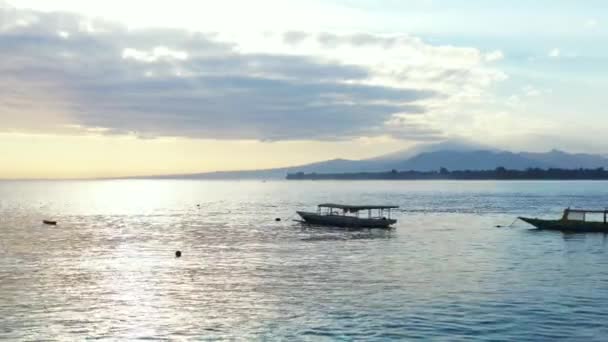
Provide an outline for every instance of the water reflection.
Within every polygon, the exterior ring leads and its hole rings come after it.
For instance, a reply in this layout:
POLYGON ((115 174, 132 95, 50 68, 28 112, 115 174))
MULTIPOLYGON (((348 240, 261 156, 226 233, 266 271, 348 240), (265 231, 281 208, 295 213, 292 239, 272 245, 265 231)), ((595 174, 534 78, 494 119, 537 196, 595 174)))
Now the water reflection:
POLYGON ((0 182, 0 337, 16 340, 104 338, 122 340, 141 338, 268 340, 281 339, 435 339, 538 340, 558 338, 592 340, 605 336, 608 331, 601 323, 608 313, 608 261, 605 234, 566 234, 533 230, 518 223, 507 229, 494 228, 521 215, 555 217, 563 208, 563 202, 574 197, 581 208, 608 200, 608 187, 576 183, 410 182, 316 182, 312 183, 266 182, 113 181, 109 182, 0 182), (397 229, 352 231, 274 221, 275 217, 289 218, 298 209, 326 202, 397 203, 407 210, 397 213, 397 229), (54 217, 61 223, 57 227, 41 226, 41 217, 54 217), (178 260, 174 255, 177 249, 184 253, 178 260))

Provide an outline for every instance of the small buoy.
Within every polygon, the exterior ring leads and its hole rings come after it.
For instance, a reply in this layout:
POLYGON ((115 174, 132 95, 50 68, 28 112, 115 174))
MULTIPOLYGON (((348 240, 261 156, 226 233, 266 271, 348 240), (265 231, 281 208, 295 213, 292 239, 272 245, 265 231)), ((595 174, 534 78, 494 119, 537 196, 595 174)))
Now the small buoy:
POLYGON ((45 220, 43 220, 43 224, 50 225, 57 225, 57 221, 45 220))
POLYGON ((281 220, 281 218, 275 218, 276 223, 277 222, 280 222, 281 220))
POLYGON ((181 250, 180 252, 179 250, 175 252, 175 256, 176 258, 180 258, 182 253, 181 254, 181 250))

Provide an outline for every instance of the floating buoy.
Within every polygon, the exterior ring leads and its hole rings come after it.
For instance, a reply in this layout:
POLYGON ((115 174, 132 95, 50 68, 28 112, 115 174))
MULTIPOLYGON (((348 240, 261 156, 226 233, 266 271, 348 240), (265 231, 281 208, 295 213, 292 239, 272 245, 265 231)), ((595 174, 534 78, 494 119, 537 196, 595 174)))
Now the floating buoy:
POLYGON ((280 222, 281 220, 281 218, 275 218, 276 223, 277 222, 280 222))
POLYGON ((179 250, 175 252, 175 256, 176 258, 180 258, 182 254, 181 251, 180 252, 179 250))
POLYGON ((50 225, 57 225, 57 221, 47 220, 43 220, 43 224, 50 225))

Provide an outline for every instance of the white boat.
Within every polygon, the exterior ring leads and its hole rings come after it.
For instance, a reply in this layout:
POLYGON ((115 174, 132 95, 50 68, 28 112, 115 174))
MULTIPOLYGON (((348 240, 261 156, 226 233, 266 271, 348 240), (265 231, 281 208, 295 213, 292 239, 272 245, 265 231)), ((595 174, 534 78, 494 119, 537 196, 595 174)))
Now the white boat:
POLYGON ((306 223, 321 225, 352 228, 381 228, 388 229, 392 225, 398 221, 390 218, 391 209, 396 209, 400 207, 392 205, 349 205, 329 203, 318 204, 317 212, 296 211, 306 223), (360 212, 364 212, 362 216, 360 212), (367 215, 364 214, 367 210, 367 215))

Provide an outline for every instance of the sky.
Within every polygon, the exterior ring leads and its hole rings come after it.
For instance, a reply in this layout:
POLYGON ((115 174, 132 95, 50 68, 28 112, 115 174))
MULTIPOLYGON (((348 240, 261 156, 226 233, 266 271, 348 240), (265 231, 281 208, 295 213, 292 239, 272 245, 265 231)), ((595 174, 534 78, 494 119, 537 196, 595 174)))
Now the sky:
POLYGON ((154 1, 0 0, 0 178, 78 178, 187 173, 223 170, 256 169, 295 165, 335 158, 363 159, 418 145, 459 138, 514 151, 544 151, 556 148, 574 152, 607 153, 608 99, 604 93, 608 85, 608 3, 602 0, 501 1, 489 0, 364 0, 154 1))

